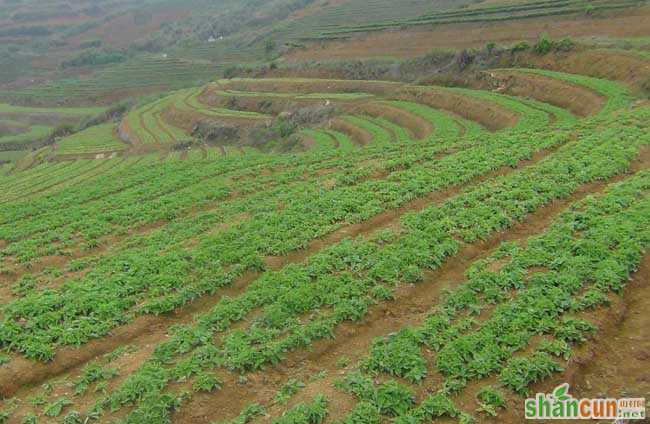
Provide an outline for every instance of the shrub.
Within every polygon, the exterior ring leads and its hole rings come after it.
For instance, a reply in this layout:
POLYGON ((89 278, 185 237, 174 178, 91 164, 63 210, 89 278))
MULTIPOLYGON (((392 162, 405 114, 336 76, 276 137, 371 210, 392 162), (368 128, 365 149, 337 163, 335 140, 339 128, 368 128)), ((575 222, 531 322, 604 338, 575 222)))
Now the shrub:
POLYGON ((533 49, 535 53, 543 55, 547 54, 552 50, 554 46, 554 42, 546 36, 544 35, 539 38, 539 39, 536 44, 535 44, 533 49))
POLYGON ((224 69, 223 74, 224 78, 228 79, 233 78, 241 74, 242 73, 242 69, 240 66, 236 65, 230 65, 224 69))
POLYGON ((568 51, 572 50, 575 46, 574 42, 571 38, 567 37, 565 38, 564 38, 558 42, 556 42, 556 47, 555 45, 556 50, 563 51, 568 51))
POLYGON ((129 99, 118 102, 111 106, 106 110, 100 113, 82 120, 77 129, 79 132, 90 127, 111 121, 117 121, 123 117, 134 105, 136 101, 129 99))
POLYGON ((97 66, 127 61, 128 56, 124 53, 120 51, 110 50, 106 51, 96 50, 92 50, 88 50, 81 53, 75 57, 67 61, 62 62, 61 66, 65 69, 66 68, 90 66, 97 66))
POLYGON ((522 41, 516 44, 511 48, 511 52, 515 53, 516 52, 525 51, 530 49, 530 45, 529 43, 525 41, 522 41))
POLYGON ((230 144, 236 142, 240 137, 240 130, 238 127, 217 122, 211 121, 202 121, 192 130, 192 136, 202 139, 206 144, 217 145, 230 144))

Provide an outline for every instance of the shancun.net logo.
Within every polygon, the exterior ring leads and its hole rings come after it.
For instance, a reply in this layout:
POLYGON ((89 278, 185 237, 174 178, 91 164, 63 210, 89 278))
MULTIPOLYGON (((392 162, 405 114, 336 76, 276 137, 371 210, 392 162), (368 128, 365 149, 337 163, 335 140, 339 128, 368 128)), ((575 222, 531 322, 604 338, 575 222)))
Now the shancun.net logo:
POLYGON ((537 393, 535 397, 525 400, 525 419, 602 419, 625 420, 641 420, 646 418, 646 402, 644 398, 600 399, 577 399, 569 394, 569 383, 564 383, 554 389, 552 394, 537 393))

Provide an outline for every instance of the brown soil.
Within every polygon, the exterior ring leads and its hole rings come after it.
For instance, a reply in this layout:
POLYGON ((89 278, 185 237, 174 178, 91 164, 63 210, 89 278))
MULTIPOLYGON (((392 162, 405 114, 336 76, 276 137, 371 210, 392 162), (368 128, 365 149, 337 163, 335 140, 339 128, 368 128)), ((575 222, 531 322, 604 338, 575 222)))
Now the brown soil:
POLYGON ((586 116, 596 113, 601 110, 605 102, 605 98, 590 90, 580 86, 553 78, 522 72, 502 70, 483 72, 485 88, 497 89, 496 91, 520 97, 531 97, 539 101, 555 105, 568 110, 578 116, 586 116))
MULTIPOLYGON (((334 338, 314 343, 309 350, 293 352, 279 364, 258 372, 247 375, 248 383, 244 385, 238 384, 235 376, 228 376, 223 388, 213 395, 194 396, 173 418, 176 423, 206 423, 216 420, 233 418, 250 402, 272 403, 273 395, 288 378, 298 378, 304 381, 322 371, 326 371, 326 377, 309 383, 291 402, 305 401, 315 394, 322 393, 327 395, 332 406, 327 422, 332 422, 343 417, 352 405, 352 398, 333 387, 334 383, 345 371, 337 371, 337 362, 342 358, 349 358, 352 365, 366 355, 373 340, 377 337, 387 335, 406 326, 417 325, 425 319, 431 307, 439 301, 444 290, 453 288, 465 280, 464 271, 476 260, 487 256, 504 241, 522 240, 544 231, 566 207, 590 194, 600 192, 610 183, 620 180, 621 176, 605 181, 583 185, 569 198, 555 201, 532 214, 523 222, 484 241, 464 246, 459 253, 436 270, 427 272, 422 283, 401 286, 398 290, 394 301, 373 306, 369 314, 359 322, 346 323, 337 328, 334 338)), ((275 407, 271 411, 279 412, 285 408, 275 407)))
POLYGON ((458 115, 468 120, 477 122, 489 130, 494 131, 508 127, 514 126, 518 120, 517 114, 494 103, 470 97, 443 89, 434 87, 423 89, 419 86, 418 88, 406 88, 400 98, 407 100, 416 101, 434 108, 446 110, 458 115))
MULTIPOLYGON (((647 283, 650 278, 650 253, 646 253, 637 271, 633 275, 622 296, 610 296, 611 306, 599 308, 583 317, 598 326, 598 330, 591 340, 574 350, 574 355, 564 365, 566 370, 532 387, 531 393, 543 392, 547 393, 560 384, 569 382, 571 394, 575 397, 601 398, 636 397, 648 397, 650 390, 650 316, 645 312, 650 305, 650 287, 647 283)), ((492 419, 485 422, 514 424, 524 421, 520 398, 510 397, 506 410, 501 413, 498 420, 492 419)), ((597 420, 592 422, 606 424, 612 421, 597 420)), ((471 405, 471 396, 465 398, 467 406, 471 405)), ((564 420, 555 420, 559 423, 569 423, 574 421, 564 420)))
POLYGON ((324 48, 309 48, 295 50, 284 56, 290 61, 343 59, 354 60, 361 58, 380 57, 408 58, 423 55, 435 49, 448 49, 483 48, 487 42, 494 42, 498 44, 512 44, 524 40, 534 41, 544 34, 555 38, 568 37, 646 37, 650 35, 650 7, 644 7, 621 12, 612 12, 600 17, 578 16, 556 16, 489 23, 447 24, 424 28, 415 28, 399 31, 374 32, 353 37, 350 41, 328 43, 324 48))
MULTIPOLYGON (((630 53, 603 49, 582 51, 569 54, 553 54, 544 56, 528 55, 522 58, 521 65, 553 70, 613 80, 625 83, 634 90, 638 92, 650 75, 650 62, 630 53)), ((650 32, 650 21, 647 28, 650 32)))
POLYGON ((315 93, 345 93, 360 92, 381 95, 387 95, 395 93, 403 83, 398 83, 385 81, 351 80, 317 79, 310 80, 294 79, 281 79, 277 80, 271 79, 261 79, 259 80, 249 79, 243 80, 229 80, 222 83, 222 88, 239 91, 264 92, 292 92, 304 94, 315 93))
POLYGON ((650 316, 647 312, 650 306, 650 253, 645 255, 643 262, 626 288, 624 296, 613 312, 613 319, 599 322, 600 330, 597 335, 598 343, 592 343, 592 357, 573 377, 571 384, 575 386, 575 392, 583 397, 621 396, 640 397, 650 395, 650 316))
MULTIPOLYGON (((223 290, 217 295, 205 296, 173 313, 159 317, 139 316, 132 322, 116 329, 109 335, 97 340, 93 340, 78 348, 62 348, 51 363, 36 363, 20 357, 0 369, 0 394, 6 397, 15 395, 17 390, 26 390, 48 379, 79 368, 89 361, 122 345, 131 343, 140 342, 140 337, 146 333, 154 339, 163 340, 169 327, 177 322, 187 320, 199 311, 205 310, 215 303, 224 295, 233 295, 244 290, 253 279, 257 277, 258 273, 249 273, 235 282, 234 287, 223 290)), ((321 249, 346 237, 353 237, 373 232, 379 229, 395 224, 404 213, 423 209, 433 202, 440 202, 458 192, 461 187, 453 187, 449 189, 433 193, 427 197, 415 200, 396 210, 383 213, 363 223, 343 227, 323 239, 314 241, 306 248, 283 257, 267 258, 267 265, 272 269, 279 269, 289 263, 301 262, 321 249)), ((473 180, 470 184, 475 184, 492 177, 512 172, 515 168, 505 167, 473 180)), ((516 169, 531 165, 544 158, 548 152, 541 151, 528 161, 522 161, 516 169)))
POLYGON ((329 124, 329 128, 346 134, 350 136, 354 142, 362 146, 366 145, 372 142, 373 138, 372 134, 367 131, 352 124, 346 121, 341 119, 336 118, 331 120, 329 124))
POLYGON ((358 107, 357 109, 372 116, 384 118, 408 130, 413 137, 418 140, 423 139, 433 132, 433 127, 429 122, 424 119, 405 110, 382 103, 367 103, 358 107))
POLYGON ((314 147, 316 144, 315 140, 311 137, 310 137, 303 135, 301 138, 302 145, 304 148, 308 150, 314 147))

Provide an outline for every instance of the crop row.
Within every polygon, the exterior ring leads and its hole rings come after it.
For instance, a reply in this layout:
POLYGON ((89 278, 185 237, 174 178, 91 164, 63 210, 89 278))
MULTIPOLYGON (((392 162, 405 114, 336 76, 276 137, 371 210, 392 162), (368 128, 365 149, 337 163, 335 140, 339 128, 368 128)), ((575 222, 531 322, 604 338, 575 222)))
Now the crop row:
MULTIPOLYGON (((101 202, 97 202, 96 209, 88 209, 91 205, 85 204, 78 214, 86 219, 79 219, 75 218, 77 212, 71 211, 71 214, 64 215, 51 213, 41 214, 40 219, 36 219, 33 213, 25 214, 37 208, 44 211, 56 209, 56 205, 67 205, 74 204, 73 197, 82 199, 86 203, 89 199, 84 196, 83 190, 69 193, 72 197, 67 197, 54 205, 50 199, 42 206, 32 203, 28 209, 12 207, 22 214, 12 214, 6 215, 5 222, 12 221, 12 225, 2 230, 2 237, 7 240, 16 241, 20 238, 33 233, 39 228, 57 232, 57 239, 64 242, 72 236, 71 230, 76 234, 83 233, 82 227, 94 229, 95 236, 108 233, 108 226, 106 232, 98 233, 99 229, 105 225, 99 226, 97 221, 104 213, 114 223, 121 224, 109 204, 117 205, 122 211, 128 209, 135 198, 132 190, 124 190, 117 195, 106 198, 102 198, 101 202), (60 223, 66 223, 73 222, 75 227, 69 231, 63 231, 60 223), (21 216, 33 218, 26 222, 21 222, 21 216), (93 220, 87 218, 93 216, 93 220), (70 232, 70 236, 65 235, 70 232)), ((145 193, 150 197, 158 193, 169 193, 169 197, 175 197, 172 192, 184 186, 188 192, 196 187, 187 183, 193 179, 199 182, 211 175, 213 168, 220 169, 222 164, 215 164, 211 166, 203 166, 199 168, 184 169, 178 166, 171 166, 163 173, 168 182, 164 184, 160 178, 156 178, 156 190, 150 190, 147 185, 134 187, 136 192, 145 193), (182 170, 182 180, 173 180, 176 176, 180 177, 172 169, 182 170), (169 183, 173 184, 166 188, 169 183), (196 177, 191 176, 196 173, 196 177)), ((153 222, 168 213, 178 213, 179 209, 178 204, 169 206, 170 212, 165 212, 158 208, 150 208, 141 196, 136 200, 146 212, 142 214, 129 213, 130 218, 128 222, 132 224, 153 222), (148 220, 146 214, 157 217, 148 220)), ((374 149, 370 149, 364 154, 373 157, 384 154, 390 153, 392 148, 400 149, 399 142, 396 146, 384 147, 379 146, 374 149)), ((333 166, 349 166, 353 163, 348 159, 338 158, 320 165, 320 169, 333 166)), ((339 139, 340 144, 344 145, 347 139, 332 130, 331 134, 339 139)), ((447 144, 441 144, 432 139, 436 152, 447 144)), ((136 181, 145 181, 146 174, 140 175, 134 172, 136 181)), ((6 251, 6 253, 17 253, 23 249, 18 246, 16 248, 6 251)), ((102 188, 112 189, 121 181, 117 180, 115 186, 102 184, 102 188)), ((281 182, 277 174, 274 178, 265 178, 276 183, 281 182)), ((183 202, 188 205, 189 199, 176 199, 176 202, 183 202)), ((425 149, 420 153, 421 157, 426 157, 428 150, 425 149)), ((45 233, 42 240, 52 240, 45 233)), ((480 139, 472 139, 468 143, 480 142, 480 139)), ((157 173, 150 166, 148 172, 157 173)), ((300 170, 295 170, 293 175, 299 175, 300 170)), ((48 241, 49 246, 52 250, 55 246, 48 241)), ((209 194, 209 187, 202 190, 209 194)), ((412 161, 418 158, 408 158, 412 161)))
MULTIPOLYGON (((456 253, 462 244, 486 238, 523 220, 532 212, 556 199, 569 197, 581 184, 610 177, 624 171, 650 139, 640 130, 610 122, 612 129, 599 132, 581 130, 576 141, 561 148, 539 164, 469 189, 444 203, 404 217, 400 229, 381 231, 366 239, 344 240, 313 256, 304 264, 289 265, 277 272, 266 272, 237 297, 221 299, 209 312, 195 318, 195 324, 176 327, 171 338, 158 346, 152 358, 118 388, 96 404, 94 412, 99 413, 104 409, 116 410, 126 405, 136 406, 128 417, 149 416, 156 422, 167 422, 170 404, 162 401, 174 399, 174 394, 161 389, 175 381, 186 381, 218 369, 245 373, 282 360, 291 351, 308 347, 315 340, 331 337, 338 325, 346 321, 356 321, 366 315, 371 305, 391 298, 392 287, 404 283, 422 281, 424 269, 435 269, 456 253), (241 327, 235 325, 248 317, 254 311, 258 311, 253 319, 241 327)), ((627 123, 642 124, 649 114, 637 112, 623 120, 627 123)))
POLYGON ((17 98, 40 97, 48 99, 53 98, 76 98, 82 96, 102 95, 117 90, 124 90, 132 88, 154 88, 172 90, 194 85, 202 81, 207 80, 215 74, 216 69, 210 64, 172 59, 151 58, 144 60, 136 60, 115 66, 97 72, 89 78, 83 79, 74 78, 62 80, 16 91, 6 94, 17 98))
POLYGON ((365 25, 358 25, 353 27, 337 26, 330 28, 322 28, 319 38, 327 38, 351 33, 383 30, 393 28, 414 25, 448 24, 481 22, 496 22, 517 19, 524 19, 580 13, 619 9, 639 6, 637 1, 610 1, 606 0, 593 2, 575 1, 542 2, 523 5, 468 9, 460 11, 425 14, 417 18, 373 23, 365 25))
MULTIPOLYGON (((441 141, 429 149, 419 149, 410 155, 385 161, 381 166, 390 173, 385 179, 365 179, 376 170, 370 168, 340 175, 336 185, 328 190, 319 184, 297 183, 291 187, 277 186, 277 197, 268 191, 236 201, 224 203, 215 209, 200 215, 202 221, 193 227, 185 222, 178 231, 170 231, 169 225, 154 237, 150 245, 144 243, 148 238, 134 240, 135 246, 118 255, 106 257, 81 279, 70 281, 59 290, 31 293, 5 308, 4 335, 5 343, 32 356, 49 357, 56 344, 79 344, 104 333, 114 326, 129 319, 127 311, 162 312, 171 310, 202 294, 228 284, 247 270, 263 268, 263 256, 282 255, 305 246, 313 239, 324 235, 347 223, 360 222, 386 210, 394 209, 414 199, 451 186, 460 185, 476 177, 504 166, 512 166, 542 149, 567 143, 571 136, 569 131, 546 132, 543 140, 513 131, 489 137, 480 144, 431 161, 450 147, 441 141), (174 237, 188 238, 192 231, 204 231, 206 224, 215 225, 225 218, 243 213, 250 215, 248 220, 214 235, 201 235, 191 251, 169 241, 174 237), (35 330, 33 337, 24 327, 18 336, 13 328, 18 317, 30 323, 27 327, 35 330), (49 312, 44 323, 43 306, 49 312), (258 200, 265 195, 266 201, 258 200)), ((124 218, 117 217, 115 209, 106 214, 107 223, 100 223, 101 212, 84 214, 84 219, 72 222, 65 231, 60 227, 53 234, 58 239, 73 239, 80 226, 92 224, 85 232, 93 238, 116 231, 110 223, 123 219, 127 222, 148 217, 151 221, 178 216, 181 204, 198 206, 207 201, 226 200, 231 191, 224 181, 218 179, 211 182, 203 181, 199 187, 171 194, 164 202, 130 204, 120 211, 124 218)), ((29 260, 36 255, 56 253, 51 236, 8 245, 3 251, 29 260), (39 253, 34 242, 38 242, 43 250, 39 253)), ((21 229, 15 224, 5 229, 14 232, 21 229)))
POLYGON ((73 135, 64 138, 57 142, 57 147, 56 152, 61 155, 72 154, 103 153, 124 150, 127 147, 115 136, 115 127, 113 123, 94 126, 73 135))
POLYGON ((612 292, 620 295, 630 275, 637 267, 650 243, 650 173, 646 170, 609 188, 605 194, 578 202, 560 216, 546 232, 523 243, 503 243, 490 257, 475 262, 467 271, 467 281, 448 293, 420 326, 404 328, 391 336, 378 338, 373 343, 368 356, 359 366, 360 371, 347 376, 341 387, 360 400, 343 422, 379 423, 382 415, 393 416, 398 423, 420 423, 444 416, 470 420, 453 402, 453 397, 464 390, 470 382, 496 377, 497 387, 485 383, 476 392, 477 410, 487 415, 496 415, 505 405, 504 388, 522 396, 528 395, 530 386, 565 368, 562 363, 571 357, 573 345, 584 343, 596 327, 581 317, 584 312, 609 305, 612 292), (443 378, 443 382, 427 390, 432 393, 416 405, 413 389, 392 379, 376 385, 379 375, 398 377, 413 385, 426 384, 431 369, 443 378), (423 354, 425 348, 434 353, 430 360, 423 354), (381 393, 389 391, 399 396, 382 397, 381 393), (491 269, 495 264, 503 264, 496 270, 491 269))

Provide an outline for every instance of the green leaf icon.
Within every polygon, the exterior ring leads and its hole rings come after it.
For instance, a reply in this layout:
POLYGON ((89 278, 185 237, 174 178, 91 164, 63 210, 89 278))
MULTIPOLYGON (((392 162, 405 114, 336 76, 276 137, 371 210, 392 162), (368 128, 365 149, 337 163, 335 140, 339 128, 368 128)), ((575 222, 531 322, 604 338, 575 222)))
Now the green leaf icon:
POLYGON ((553 397, 558 400, 560 401, 564 401, 570 399, 570 396, 568 395, 569 383, 565 383, 555 388, 553 392, 553 397))

